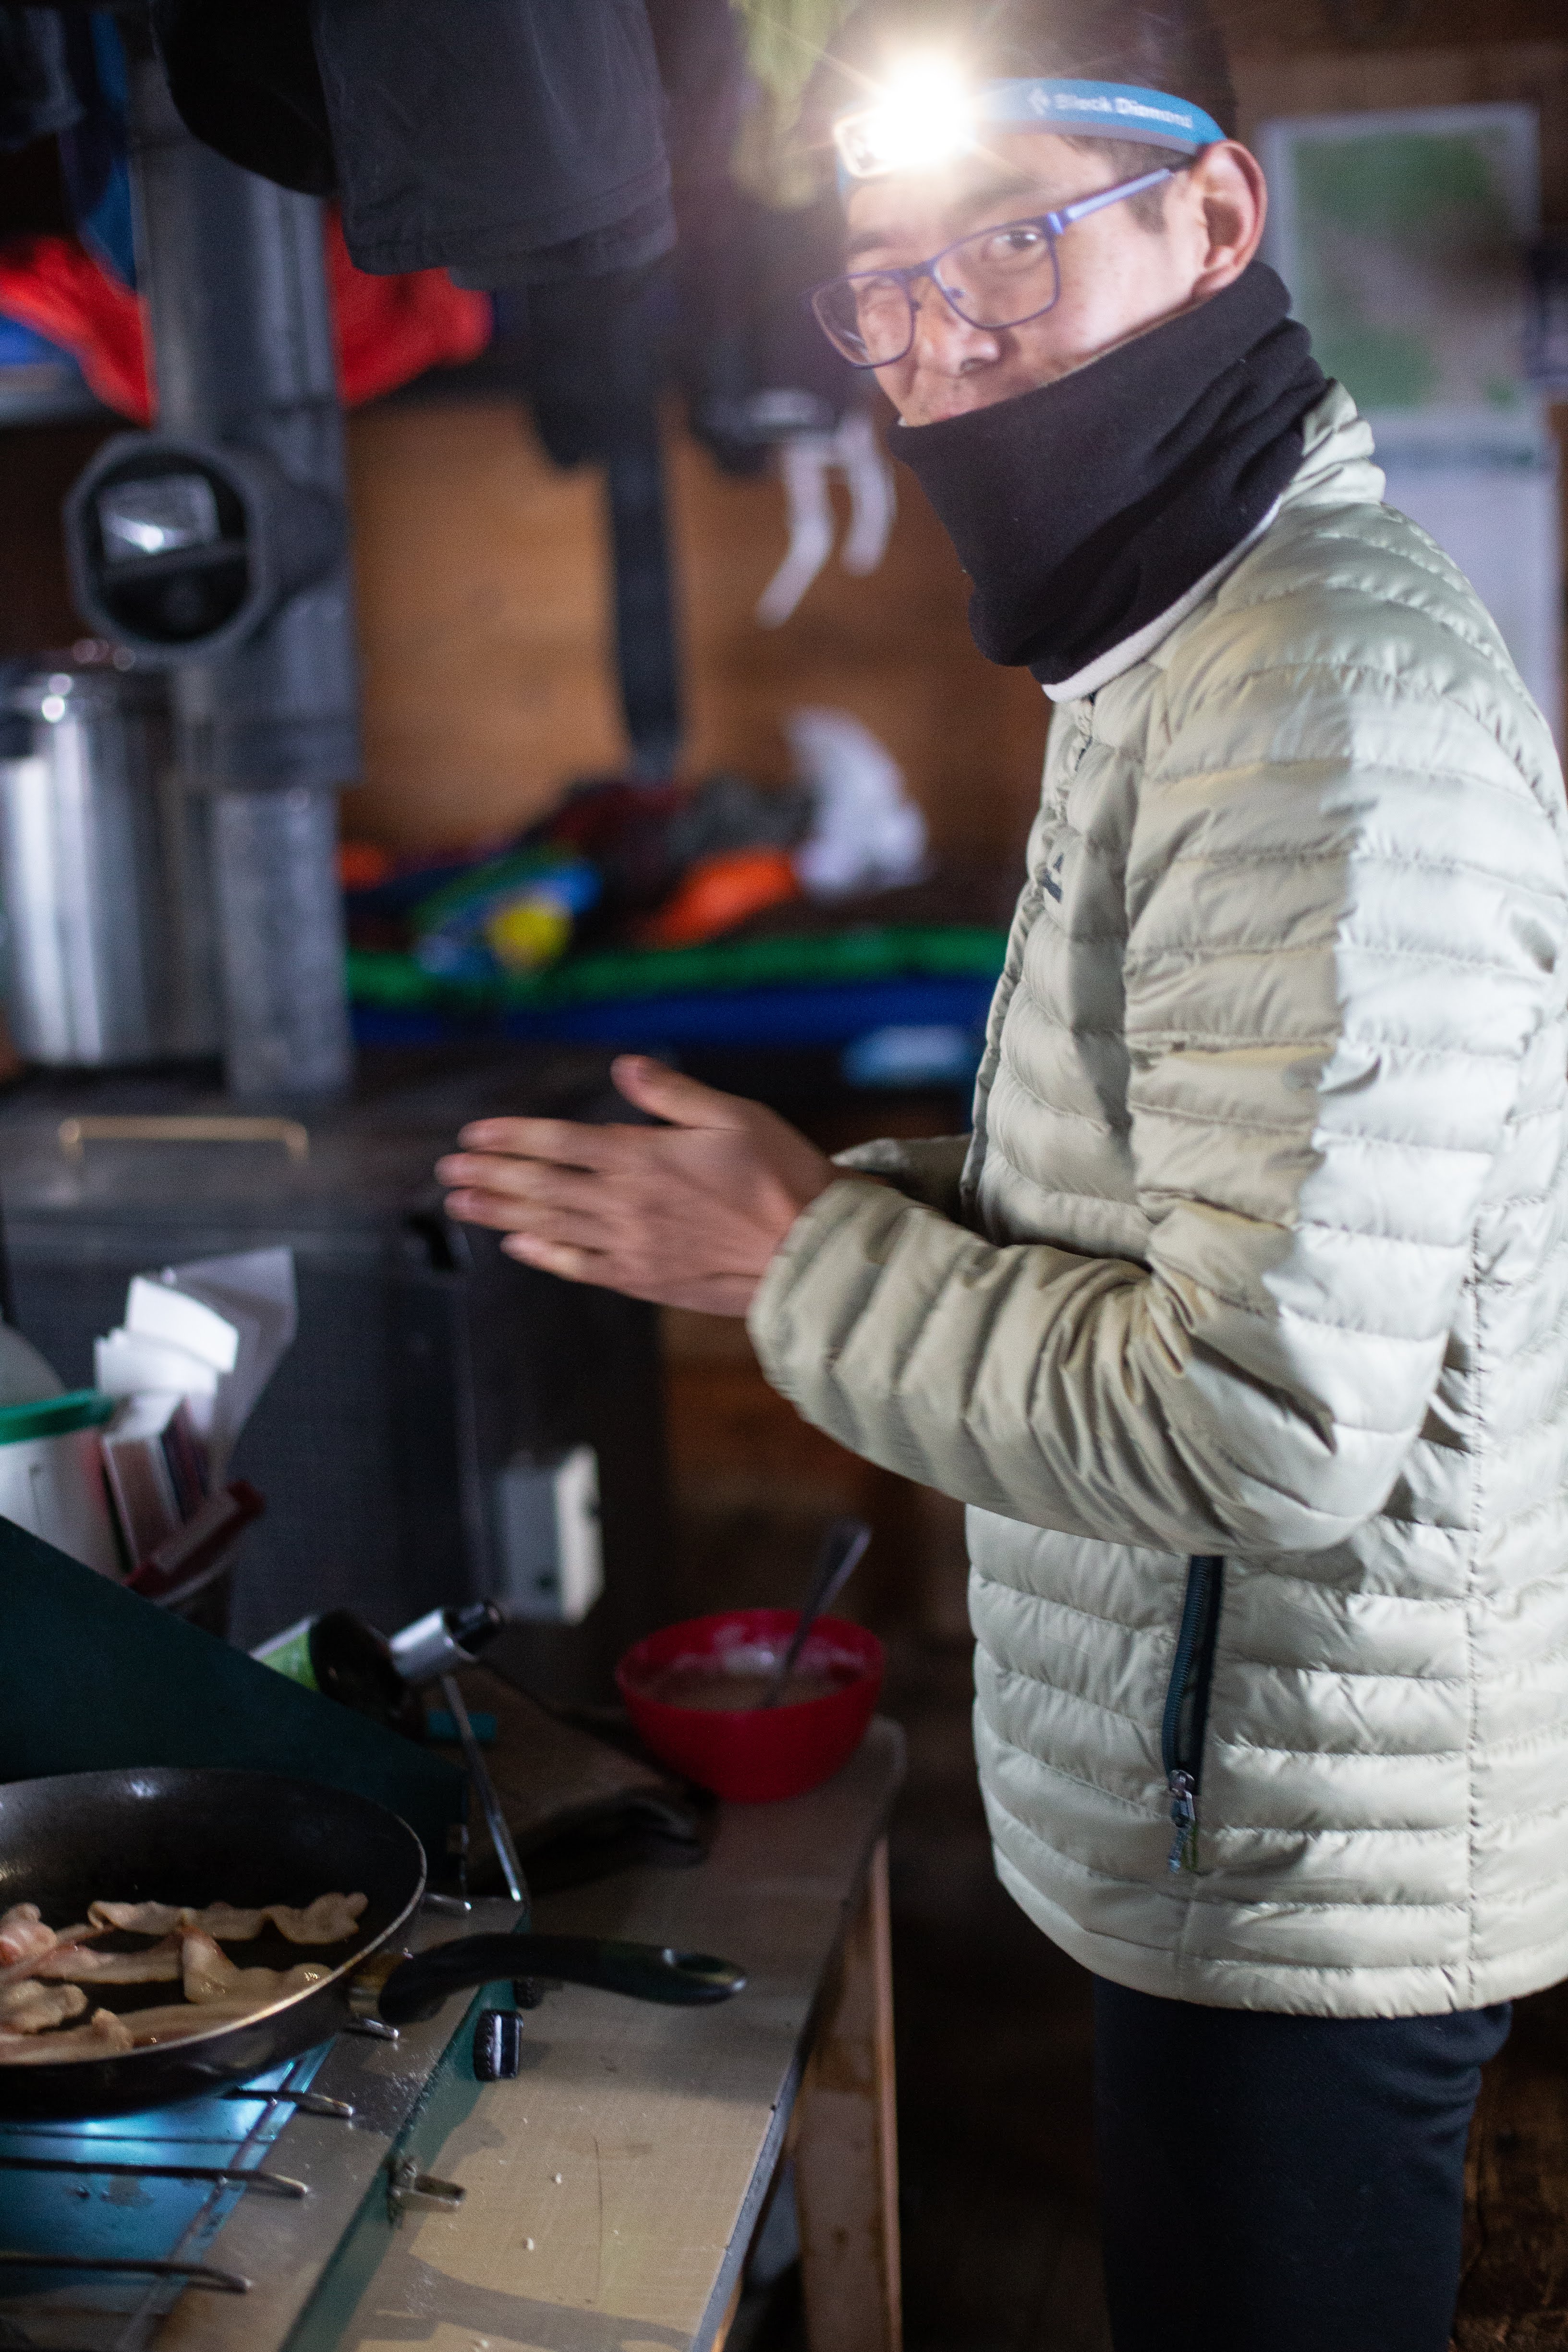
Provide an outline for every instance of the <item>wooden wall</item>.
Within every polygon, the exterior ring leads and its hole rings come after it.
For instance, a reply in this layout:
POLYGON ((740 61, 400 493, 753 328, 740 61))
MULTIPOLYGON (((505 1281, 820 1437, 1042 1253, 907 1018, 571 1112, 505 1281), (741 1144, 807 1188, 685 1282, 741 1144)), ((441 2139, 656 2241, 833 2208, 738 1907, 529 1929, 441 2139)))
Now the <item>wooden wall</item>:
POLYGON ((1543 217, 1568 225, 1568 11, 1565 7, 1561 37, 1524 41, 1489 40, 1485 45, 1292 54, 1254 52, 1237 56, 1234 68, 1244 140, 1269 117, 1519 100, 1534 105, 1540 113, 1543 217))
MULTIPOLYGON (((504 831, 549 805, 569 778, 615 770, 626 752, 610 667, 605 538, 600 476, 592 468, 562 475, 546 460, 519 405, 494 403, 383 409, 350 422, 367 727, 366 782, 346 805, 345 824, 400 845, 504 831)), ((782 629, 760 629, 752 610, 786 546, 782 491, 776 480, 732 481, 689 438, 669 433, 669 482, 689 698, 688 769, 698 773, 726 764, 768 781, 789 772, 779 719, 791 707, 816 701, 855 712, 893 749, 942 843, 957 851, 1016 854, 1037 793, 1047 706, 1027 674, 994 669, 973 650, 965 622, 965 585, 955 557, 911 476, 899 468, 899 518, 884 567, 869 580, 852 580, 833 562, 782 629)))
POLYGON ((1563 38, 1562 0, 1489 0, 1483 11, 1474 0, 1210 0, 1211 9, 1225 36, 1233 61, 1340 55, 1356 58, 1411 56, 1424 51, 1563 38))

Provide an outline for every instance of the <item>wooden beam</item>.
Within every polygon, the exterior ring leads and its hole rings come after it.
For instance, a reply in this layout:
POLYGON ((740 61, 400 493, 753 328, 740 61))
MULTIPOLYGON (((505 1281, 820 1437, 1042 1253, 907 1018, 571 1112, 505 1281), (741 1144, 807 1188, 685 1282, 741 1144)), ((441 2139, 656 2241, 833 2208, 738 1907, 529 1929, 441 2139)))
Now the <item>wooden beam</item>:
POLYGON ((797 2103, 793 2147, 809 2352, 902 2352, 895 2089, 887 1850, 883 1841, 874 1853, 864 1896, 847 1933, 838 1981, 824 2012, 797 2103))
POLYGON ((1233 58, 1368 52, 1404 53, 1431 47, 1483 47, 1496 43, 1545 41, 1563 37, 1562 0, 1491 0, 1483 11, 1471 0, 1219 0, 1214 13, 1233 58))
POLYGON ((724 2352, 740 2305, 744 2283, 743 2276, 738 2276, 724 2315, 714 2336, 710 2352, 724 2352))

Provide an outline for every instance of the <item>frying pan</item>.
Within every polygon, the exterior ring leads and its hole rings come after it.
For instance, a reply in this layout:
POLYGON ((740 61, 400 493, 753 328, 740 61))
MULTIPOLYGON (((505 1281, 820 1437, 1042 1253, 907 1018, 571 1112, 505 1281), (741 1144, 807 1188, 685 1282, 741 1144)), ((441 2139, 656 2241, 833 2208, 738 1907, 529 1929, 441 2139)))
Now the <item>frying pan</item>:
MULTIPOLYGON (((405 1959, 394 1943, 425 1893, 426 1860, 419 1840, 402 1820, 372 1801, 307 1781, 243 1770, 160 1767, 75 1774, 0 1785, 0 1909, 33 1901, 53 1927, 86 1919, 91 1900, 304 1905, 324 1892, 363 1893, 368 1899, 350 1948, 274 1946, 269 1934, 237 1950, 241 1964, 290 1965, 305 1958, 334 1963, 326 1978, 253 2015, 180 2041, 116 2054, 0 2067, 0 2117, 72 2119, 138 2112, 245 2080, 326 2040, 356 2016, 375 2015, 392 2026, 431 2015, 451 1991, 507 1979, 540 1975, 682 2006, 722 2000, 745 1982, 725 1961, 647 1945, 530 1934, 462 1937, 405 1959)), ((122 2012, 179 1998, 177 1984, 105 1988, 102 2003, 122 2012)))

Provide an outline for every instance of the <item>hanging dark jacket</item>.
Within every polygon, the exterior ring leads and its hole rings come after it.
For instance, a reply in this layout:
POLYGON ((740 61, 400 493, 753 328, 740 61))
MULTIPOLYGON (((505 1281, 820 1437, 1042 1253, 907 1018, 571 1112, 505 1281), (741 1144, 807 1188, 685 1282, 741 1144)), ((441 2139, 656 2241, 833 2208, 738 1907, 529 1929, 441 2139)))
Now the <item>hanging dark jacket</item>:
POLYGON ((68 68, 65 26, 58 13, 50 7, 0 5, 0 152, 16 152, 39 138, 67 130, 79 120, 83 110, 68 68))
POLYGON ((351 257, 372 274, 445 267, 468 286, 513 284, 636 266, 668 249, 675 239, 658 68, 642 0, 275 0, 268 7, 235 8, 228 0, 154 0, 155 30, 175 105, 194 134, 247 170, 303 193, 338 194, 351 257))

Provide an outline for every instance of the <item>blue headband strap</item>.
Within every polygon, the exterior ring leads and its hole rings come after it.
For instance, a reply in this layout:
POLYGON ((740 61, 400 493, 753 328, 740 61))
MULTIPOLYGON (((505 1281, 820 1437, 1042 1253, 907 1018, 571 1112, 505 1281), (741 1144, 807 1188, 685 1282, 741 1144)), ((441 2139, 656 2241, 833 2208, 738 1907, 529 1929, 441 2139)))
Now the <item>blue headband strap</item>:
POLYGON ((1226 134, 1209 114, 1191 103, 1168 94, 1133 86, 1095 81, 1042 79, 988 81, 976 93, 975 119, 982 122, 1115 139, 1194 152, 1224 140, 1226 134))

